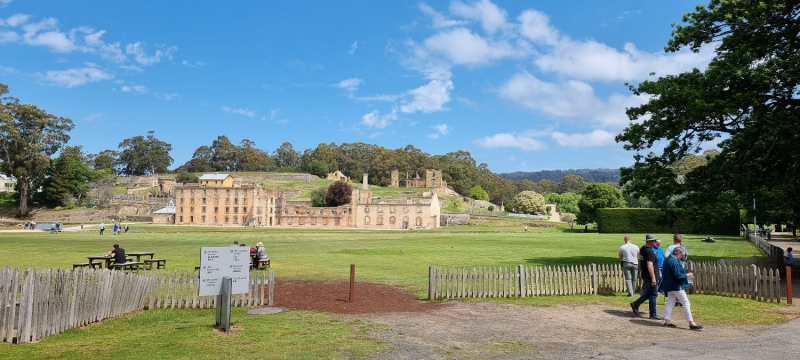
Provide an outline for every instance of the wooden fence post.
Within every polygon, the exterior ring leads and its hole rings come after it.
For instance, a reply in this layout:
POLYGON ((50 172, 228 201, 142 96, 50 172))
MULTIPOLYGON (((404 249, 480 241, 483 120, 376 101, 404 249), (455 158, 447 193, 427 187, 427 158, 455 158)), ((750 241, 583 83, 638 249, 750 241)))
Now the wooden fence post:
POLYGON ((429 266, 429 300, 434 300, 435 298, 435 291, 434 287, 435 283, 434 278, 434 266, 429 266))
POLYGON ((274 270, 270 270, 269 277, 269 286, 268 301, 268 305, 271 306, 273 305, 274 285, 275 280, 274 279, 274 270))
POLYGON ((597 265, 595 264, 591 264, 591 282, 592 292, 595 296, 596 295, 598 294, 598 286, 597 269, 597 265))
POLYGON ((792 291, 792 267, 787 265, 786 270, 786 277, 787 299, 787 303, 792 306, 792 296, 793 298, 792 291))
POLYGON ((519 273, 519 286, 520 296, 522 297, 526 297, 526 291, 525 280, 526 282, 525 266, 523 265, 518 265, 519 273))

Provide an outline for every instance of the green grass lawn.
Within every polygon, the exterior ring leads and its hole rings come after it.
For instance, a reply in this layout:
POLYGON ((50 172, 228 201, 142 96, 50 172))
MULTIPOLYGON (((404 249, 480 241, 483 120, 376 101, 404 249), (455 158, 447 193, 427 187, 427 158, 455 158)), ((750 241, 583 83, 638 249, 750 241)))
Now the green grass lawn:
MULTIPOLYGON (((348 279, 350 264, 356 264, 356 280, 396 285, 426 298, 428 266, 489 266, 618 263, 617 250, 622 243, 622 234, 579 233, 562 224, 546 228, 531 227, 531 233, 523 233, 523 224, 554 224, 527 220, 474 217, 477 226, 444 228, 428 231, 380 231, 358 230, 195 227, 133 224, 129 235, 110 236, 111 224, 107 224, 108 233, 101 237, 96 230, 77 233, 48 234, 44 232, 0 233, 1 265, 71 268, 72 263, 87 261, 85 256, 106 253, 116 242, 128 251, 155 251, 157 257, 168 259, 169 269, 191 269, 198 263, 201 246, 228 246, 235 240, 250 245, 264 241, 277 279, 348 279)), ((154 355, 160 358, 209 358, 250 357, 255 353, 271 359, 364 358, 386 349, 386 345, 366 335, 372 325, 323 313, 299 311, 267 316, 245 316, 242 309, 234 309, 233 322, 242 332, 225 337, 211 332, 213 310, 149 310, 46 338, 38 344, 12 345, 0 344, 0 358, 128 358, 154 355)), ((716 296, 691 296, 696 317, 707 323, 775 323, 786 319, 779 310, 784 306, 716 296)), ((751 256, 761 254, 749 242, 737 237, 716 236, 716 244, 699 242, 706 235, 686 235, 683 240, 695 261, 751 256)), ((577 296, 478 300, 534 306, 604 304, 626 309, 630 298, 621 294, 606 294, 598 296, 577 296)), ((644 234, 631 234, 636 244, 643 244, 644 234)), ((657 234, 668 242, 670 234, 657 234)))

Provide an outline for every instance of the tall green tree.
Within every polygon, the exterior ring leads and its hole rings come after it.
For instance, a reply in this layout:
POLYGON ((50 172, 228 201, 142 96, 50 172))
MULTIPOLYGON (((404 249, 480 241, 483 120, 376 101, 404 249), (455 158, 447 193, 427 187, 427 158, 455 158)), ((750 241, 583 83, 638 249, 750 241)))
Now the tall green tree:
POLYGON ((561 193, 572 192, 580 195, 586 186, 586 183, 583 177, 570 173, 563 178, 558 184, 558 192, 561 193))
POLYGON ((300 154, 295 150, 290 142, 285 142, 273 152, 273 156, 275 163, 276 168, 282 171, 288 171, 292 172, 300 170, 299 169, 300 154))
POLYGON ((604 208, 622 208, 627 206, 620 190, 610 185, 603 183, 591 183, 585 189, 578 204, 579 210, 576 221, 580 224, 585 224, 595 222, 597 209, 604 208))
POLYGON ((119 148, 124 149, 120 153, 119 162, 121 166, 121 173, 129 175, 147 175, 167 172, 167 168, 172 164, 173 160, 169 153, 172 149, 172 145, 158 139, 154 135, 154 131, 148 131, 147 138, 141 135, 123 140, 119 145, 119 148))
POLYGON ((571 192, 566 192, 562 194, 555 193, 551 193, 545 194, 545 199, 547 203, 555 204, 557 211, 565 213, 570 213, 575 214, 579 212, 578 204, 582 196, 571 192))
POLYGON ((470 195, 471 199, 488 201, 489 200, 489 196, 485 190, 480 186, 475 186, 470 189, 470 195))
POLYGON ((31 185, 42 180, 51 161, 50 157, 69 141, 70 137, 66 134, 75 127, 71 119, 50 114, 34 105, 20 103, 18 99, 8 96, 9 89, 7 85, 0 83, 0 155, 3 159, 0 163, 0 171, 17 179, 17 185, 19 189, 20 200, 19 213, 24 216, 28 213, 28 201, 31 189, 31 185))
MULTIPOLYGON (((60 205, 64 204, 67 200, 73 197, 77 198, 80 204, 82 199, 90 191, 90 184, 98 175, 88 167, 89 162, 86 156, 83 152, 81 146, 67 146, 61 152, 58 158, 53 161, 52 170, 49 177, 45 180, 43 186, 46 199, 50 202, 60 205)), ((108 173, 101 170, 100 173, 108 173)))
POLYGON ((707 6, 700 6, 683 17, 684 24, 676 25, 665 51, 674 52, 684 49, 699 51, 702 47, 714 46, 715 55, 705 70, 695 70, 672 76, 666 76, 630 87, 634 94, 649 99, 644 105, 628 109, 627 113, 632 122, 617 139, 629 150, 636 151, 634 167, 622 170, 622 180, 634 195, 642 195, 664 207, 668 198, 680 194, 675 205, 692 209, 698 214, 747 208, 754 198, 763 209, 778 212, 783 208, 792 213, 792 222, 800 225, 800 145, 800 135, 796 129, 800 118, 800 40, 800 2, 783 0, 743 1, 711 0, 707 6), (699 152, 706 143, 719 140, 720 154, 701 166, 687 172, 682 182, 670 171, 680 159, 699 152), (647 153, 656 143, 665 144, 660 154, 647 153), (770 202, 770 198, 784 198, 788 201, 770 202))

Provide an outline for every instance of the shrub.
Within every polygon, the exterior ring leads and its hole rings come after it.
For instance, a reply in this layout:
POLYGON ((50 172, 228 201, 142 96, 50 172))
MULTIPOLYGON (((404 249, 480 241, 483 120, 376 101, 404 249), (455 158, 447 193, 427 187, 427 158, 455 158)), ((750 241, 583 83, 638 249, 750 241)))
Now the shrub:
POLYGON ((56 206, 54 209, 55 211, 59 211, 63 209, 61 206, 56 206))
POLYGON ((67 209, 75 209, 77 206, 74 204, 69 204, 67 207, 67 209))
POLYGON ((490 206, 489 205, 487 209, 489 212, 493 212, 494 208, 495 207, 491 205, 490 206))
POLYGON ((311 191, 309 195, 312 202, 312 207, 322 207, 326 206, 326 188, 318 188, 311 191))
POLYGON ((733 213, 724 216, 715 222, 696 222, 693 216, 681 209, 672 209, 665 211, 658 209, 629 208, 621 209, 604 208, 597 210, 597 225, 599 233, 677 233, 727 235, 739 235, 739 214, 733 213))
POLYGON ((531 214, 539 213, 545 211, 545 204, 544 197, 540 194, 536 192, 532 191, 523 191, 516 195, 513 200, 514 206, 515 211, 522 213, 531 214))
POLYGON ((337 206, 345 204, 349 202, 352 194, 352 189, 346 182, 340 181, 329 186, 326 193, 325 197, 326 203, 330 206, 337 206))

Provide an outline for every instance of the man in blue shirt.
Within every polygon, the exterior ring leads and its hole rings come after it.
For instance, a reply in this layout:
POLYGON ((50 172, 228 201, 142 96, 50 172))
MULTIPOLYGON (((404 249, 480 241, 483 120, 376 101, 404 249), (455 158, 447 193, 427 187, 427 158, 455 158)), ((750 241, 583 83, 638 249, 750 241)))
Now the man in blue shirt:
POLYGON ((646 245, 641 248, 639 252, 642 262, 640 267, 641 271, 642 284, 642 288, 640 297, 630 304, 634 314, 640 316, 639 307, 645 300, 649 302, 649 319, 663 320, 663 317, 658 316, 656 309, 656 304, 658 293, 657 282, 660 278, 657 267, 658 265, 657 257, 653 251, 657 237, 652 234, 648 234, 645 239, 646 245))

